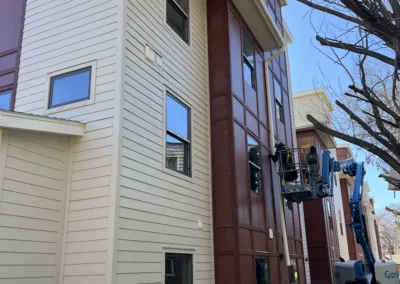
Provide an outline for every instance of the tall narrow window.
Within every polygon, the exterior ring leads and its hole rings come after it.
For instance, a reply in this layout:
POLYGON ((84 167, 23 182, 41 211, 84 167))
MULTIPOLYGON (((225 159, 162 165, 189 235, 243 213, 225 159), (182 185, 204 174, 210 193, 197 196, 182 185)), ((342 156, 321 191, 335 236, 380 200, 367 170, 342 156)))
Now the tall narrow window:
POLYGON ((165 284, 193 284, 193 257, 191 254, 171 253, 165 253, 165 284))
POLYGON ((170 27, 187 43, 189 42, 189 9, 188 0, 167 0, 167 22, 170 27))
POLYGON ((6 91, 0 92, 0 109, 5 110, 10 110, 11 108, 11 102, 12 94, 12 90, 8 90, 6 91))
POLYGON ((258 194, 262 194, 261 175, 261 170, 260 151, 260 147, 258 143, 253 137, 249 136, 247 138, 249 169, 250 183, 250 187, 252 191, 258 194))
POLYGON ((243 31, 243 66, 244 78, 247 83, 254 89, 256 88, 256 78, 254 60, 254 47, 252 42, 247 35, 243 31))
POLYGON ((280 84, 276 78, 274 78, 274 92, 276 104, 276 113, 277 119, 278 119, 282 122, 284 122, 284 117, 283 100, 282 89, 280 84))
POLYGON ((299 282, 299 278, 298 274, 297 263, 295 259, 291 259, 290 262, 290 284, 298 284, 299 282))
POLYGON ((268 259, 264 257, 257 257, 255 258, 256 272, 256 278, 257 284, 270 284, 269 277, 268 263, 268 259))
POLYGON ((190 135, 190 109, 171 95, 167 93, 167 102, 166 106, 167 118, 166 145, 166 167, 177 172, 190 176, 190 146, 191 142, 190 135))
POLYGON ((327 209, 328 219, 330 229, 333 230, 333 223, 332 208, 331 208, 332 206, 330 201, 328 199, 326 202, 327 209))
POLYGON ((341 211, 338 209, 338 214, 339 222, 340 232, 342 236, 344 235, 343 226, 341 211))
POLYGON ((50 96, 48 108, 52 108, 87 100, 91 99, 90 98, 91 76, 92 67, 85 68, 63 74, 52 77, 50 83, 50 96))

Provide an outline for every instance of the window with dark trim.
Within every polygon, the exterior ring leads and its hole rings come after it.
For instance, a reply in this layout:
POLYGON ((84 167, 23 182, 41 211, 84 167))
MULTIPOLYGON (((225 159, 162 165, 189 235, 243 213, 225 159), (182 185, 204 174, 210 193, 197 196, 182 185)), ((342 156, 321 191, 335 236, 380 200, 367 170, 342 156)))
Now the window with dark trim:
POLYGON ((256 283, 259 284, 270 284, 269 275, 268 262, 268 258, 264 257, 257 257, 256 255, 255 259, 256 273, 256 283))
POLYGON ((243 33, 243 75, 246 82, 254 89, 256 88, 256 77, 254 60, 255 56, 254 46, 252 42, 248 36, 244 31, 243 33))
POLYGON ((344 235, 343 226, 341 211, 338 209, 338 214, 339 222, 340 234, 343 236, 344 235))
POLYGON ((333 226, 333 222, 332 207, 331 203, 328 199, 326 202, 327 210, 329 225, 329 226, 332 231, 334 227, 333 226))
POLYGON ((4 91, 0 91, 0 109, 5 110, 11 110, 12 94, 13 91, 11 90, 8 90, 4 91))
POLYGON ((91 75, 92 67, 88 67, 70 72, 52 77, 50 81, 50 94, 48 106, 49 109, 78 102, 88 100, 90 99, 91 75))
POLYGON ((166 136, 166 167, 170 169, 188 176, 191 176, 190 159, 191 144, 190 133, 190 109, 185 105, 170 94, 167 94, 166 103, 166 115, 167 119, 166 136))
POLYGON ((171 253, 165 253, 165 284, 193 284, 193 254, 171 253))
POLYGON ((273 81, 274 89, 274 94, 276 103, 275 108, 276 106, 276 113, 277 119, 281 121, 283 124, 284 120, 284 116, 283 99, 282 88, 280 83, 274 76, 274 83, 273 81))
POLYGON ((189 7, 188 0, 167 0, 167 10, 166 15, 167 23, 187 44, 189 41, 189 7))
POLYGON ((296 259, 291 259, 290 262, 290 268, 289 266, 290 272, 290 284, 297 284, 299 283, 299 279, 298 272, 297 263, 296 259))
POLYGON ((261 167, 260 154, 260 148, 259 144, 252 136, 248 135, 247 140, 248 153, 249 169, 250 189, 254 192, 258 194, 262 193, 261 167))

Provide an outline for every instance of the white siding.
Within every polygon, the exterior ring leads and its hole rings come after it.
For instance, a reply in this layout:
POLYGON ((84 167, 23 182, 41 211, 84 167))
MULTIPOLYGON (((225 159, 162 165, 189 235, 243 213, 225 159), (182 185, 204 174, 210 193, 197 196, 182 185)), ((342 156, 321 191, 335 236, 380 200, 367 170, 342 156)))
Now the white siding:
POLYGON ((70 149, 70 138, 49 135, 3 130, 1 141, 0 153, 1 157, 0 176, 3 177, 0 190, 0 284, 22 284, 27 283, 48 284, 58 282, 59 257, 60 257, 63 233, 63 219, 66 191, 66 182, 68 175, 68 157, 70 149))
POLYGON ((117 283, 163 283, 162 275, 163 267, 163 249, 168 248, 195 250, 195 275, 196 283, 212 283, 212 215, 210 209, 210 181, 209 170, 210 166, 209 147, 209 102, 207 65, 206 0, 190 0, 191 34, 190 47, 179 38, 165 22, 164 1, 143 1, 129 0, 127 12, 124 98, 123 102, 121 180, 117 253, 117 283), (172 174, 164 169, 165 150, 164 145, 164 101, 166 88, 170 89, 174 94, 191 108, 192 118, 192 154, 193 178, 187 178, 178 174, 172 174), (144 52, 146 43, 154 48, 163 59, 163 68, 158 67, 145 59, 144 52), (197 228, 197 220, 202 220, 204 225, 202 230, 197 228))
POLYGON ((48 93, 47 78, 49 73, 93 61, 97 64, 96 74, 95 99, 94 104, 58 112, 49 116, 86 122, 85 135, 74 140, 71 159, 67 208, 65 240, 62 260, 63 283, 105 283, 107 249, 113 249, 107 246, 107 230, 115 230, 109 227, 110 193, 113 147, 115 143, 114 112, 116 92, 118 30, 118 6, 121 0, 77 0, 67 1, 63 0, 43 1, 27 0, 25 27, 23 38, 20 68, 15 111, 45 115, 45 103, 48 93))

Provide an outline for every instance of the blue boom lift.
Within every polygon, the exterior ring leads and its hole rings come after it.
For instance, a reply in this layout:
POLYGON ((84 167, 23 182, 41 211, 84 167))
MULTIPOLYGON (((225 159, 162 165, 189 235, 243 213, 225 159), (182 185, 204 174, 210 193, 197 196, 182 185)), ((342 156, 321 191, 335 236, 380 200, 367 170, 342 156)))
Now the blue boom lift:
POLYGON ((362 209, 363 184, 366 172, 364 168, 364 163, 359 163, 352 160, 336 161, 330 155, 330 151, 324 149, 320 155, 318 155, 315 147, 311 147, 310 153, 305 153, 305 149, 289 149, 281 143, 276 145, 277 150, 275 156, 271 156, 274 161, 279 160, 279 174, 281 181, 282 196, 290 202, 300 202, 333 196, 333 180, 335 172, 343 171, 343 173, 355 178, 354 189, 350 204, 353 223, 347 225, 354 229, 357 241, 362 246, 366 261, 365 266, 362 261, 343 261, 335 263, 335 280, 336 284, 356 284, 360 283, 373 284, 400 284, 398 271, 396 262, 380 260, 376 261, 370 246, 366 225, 362 209))

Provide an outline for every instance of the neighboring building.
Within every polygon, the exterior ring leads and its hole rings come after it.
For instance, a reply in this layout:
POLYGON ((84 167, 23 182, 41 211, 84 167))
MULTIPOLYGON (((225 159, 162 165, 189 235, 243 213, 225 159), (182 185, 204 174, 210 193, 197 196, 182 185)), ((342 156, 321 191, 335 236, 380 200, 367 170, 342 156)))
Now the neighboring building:
MULTIPOLYGON (((306 231, 310 271, 311 279, 311 283, 333 283, 333 267, 335 262, 339 261, 340 251, 340 247, 338 237, 338 223, 340 226, 340 221, 338 217, 340 206, 336 206, 337 198, 327 198, 304 202, 305 227, 306 231)), ((326 93, 323 89, 316 89, 293 94, 293 99, 295 118, 295 122, 297 137, 297 147, 305 149, 308 153, 310 146, 315 146, 319 152, 325 149, 334 149, 336 144, 332 136, 326 134, 315 129, 311 123, 306 120, 306 115, 311 114, 320 121, 326 124, 330 124, 333 107, 326 93)))
POLYGON ((119 0, 73 1, 2 0, 0 4, 0 109, 0 183, 0 283, 36 284, 111 283, 215 284, 296 283, 309 283, 308 255, 305 237, 303 206, 295 204, 280 214, 281 197, 275 166, 269 158, 276 140, 283 141, 292 148, 295 143, 292 100, 287 49, 291 36, 282 19, 281 6, 286 4, 284 0, 188 0, 167 0, 150 1, 119 0), (290 261, 288 268, 284 254, 287 239, 290 261))
POLYGON ((371 248, 375 258, 382 258, 382 256, 379 239, 379 233, 376 232, 376 218, 374 204, 374 197, 369 196, 370 188, 368 182, 364 182, 363 189, 364 189, 363 194, 363 213, 365 217, 365 220, 369 239, 371 248))

